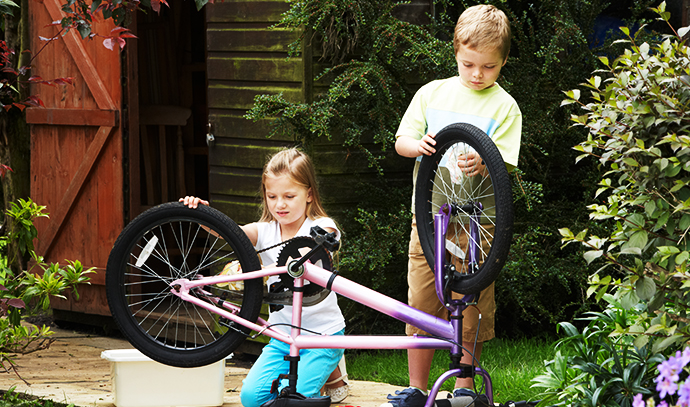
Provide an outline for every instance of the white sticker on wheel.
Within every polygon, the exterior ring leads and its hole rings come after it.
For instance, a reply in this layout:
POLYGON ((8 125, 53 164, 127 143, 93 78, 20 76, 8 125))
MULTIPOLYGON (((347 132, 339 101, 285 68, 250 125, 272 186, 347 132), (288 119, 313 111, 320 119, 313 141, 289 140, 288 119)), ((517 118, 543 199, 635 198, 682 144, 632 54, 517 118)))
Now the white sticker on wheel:
POLYGON ((465 258, 465 254, 461 248, 450 241, 451 240, 446 239, 446 250, 452 255, 460 259, 460 260, 464 260, 465 258))
POLYGON ((136 267, 141 267, 146 261, 153 251, 158 242, 158 238, 154 235, 153 237, 146 245, 143 249, 136 263, 136 267))

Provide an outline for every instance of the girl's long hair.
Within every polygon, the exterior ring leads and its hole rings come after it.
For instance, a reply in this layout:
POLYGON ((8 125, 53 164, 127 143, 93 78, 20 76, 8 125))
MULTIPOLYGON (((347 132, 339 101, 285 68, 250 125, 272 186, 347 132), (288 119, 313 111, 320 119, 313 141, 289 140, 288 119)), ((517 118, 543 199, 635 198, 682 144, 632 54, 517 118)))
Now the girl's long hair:
POLYGON ((309 156, 296 148, 289 148, 280 151, 272 156, 265 165, 262 176, 261 191, 262 202, 260 222, 267 222, 275 220, 270 212, 266 203, 266 189, 265 185, 267 176, 279 176, 287 174, 292 181, 306 188, 311 190, 312 201, 307 203, 307 207, 306 214, 309 219, 316 219, 328 216, 325 211, 321 202, 316 179, 314 167, 309 156))

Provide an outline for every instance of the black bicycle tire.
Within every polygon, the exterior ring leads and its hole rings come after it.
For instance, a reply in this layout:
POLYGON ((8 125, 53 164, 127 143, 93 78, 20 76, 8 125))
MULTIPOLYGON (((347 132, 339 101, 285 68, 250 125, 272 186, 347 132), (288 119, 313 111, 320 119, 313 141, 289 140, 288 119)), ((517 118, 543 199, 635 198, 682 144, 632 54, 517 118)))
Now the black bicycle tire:
POLYGON ((434 154, 422 157, 416 181, 415 210, 418 232, 423 252, 429 266, 434 270, 434 212, 431 201, 434 178, 441 159, 448 149, 459 143, 467 144, 480 154, 486 166, 495 198, 495 228, 490 250, 477 271, 470 274, 455 272, 450 287, 454 292, 464 294, 477 294, 490 285, 497 278, 507 259, 512 239, 513 216, 512 189, 506 166, 498 149, 489 137, 483 131, 472 125, 464 123, 456 123, 443 128, 435 137, 436 142, 434 154))
MULTIPOLYGON (((213 230, 220 235, 235 253, 244 272, 259 270, 261 265, 255 250, 247 237, 234 221, 222 213, 210 207, 200 206, 195 209, 191 209, 180 203, 172 202, 159 205, 144 212, 127 225, 116 240, 108 259, 106 274, 106 293, 111 312, 120 330, 134 347, 150 358, 164 364, 179 367, 195 367, 207 365, 219 361, 235 350, 244 340, 251 331, 247 328, 229 329, 209 343, 194 347, 183 347, 171 346, 147 333, 138 323, 129 307, 125 285, 129 259, 137 243, 149 231, 160 226, 180 222, 197 223, 213 230)), ((251 322, 255 322, 260 312, 263 298, 263 279, 244 280, 244 295, 239 315, 251 322)), ((161 277, 160 282, 165 282, 161 277)))

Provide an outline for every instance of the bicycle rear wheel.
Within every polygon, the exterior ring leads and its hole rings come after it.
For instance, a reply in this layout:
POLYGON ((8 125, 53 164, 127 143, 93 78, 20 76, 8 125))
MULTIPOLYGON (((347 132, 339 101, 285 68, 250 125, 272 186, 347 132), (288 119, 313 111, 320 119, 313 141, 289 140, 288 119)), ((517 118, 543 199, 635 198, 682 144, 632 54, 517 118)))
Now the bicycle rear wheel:
POLYGON ((449 287, 455 292, 465 294, 475 294, 487 287, 496 279, 506 260, 512 237, 513 213, 511 185, 505 164, 496 146, 484 132, 469 124, 457 123, 446 127, 436 135, 436 151, 433 155, 422 157, 416 181, 415 206, 418 232, 424 254, 430 267, 434 270, 434 216, 446 203, 452 211, 446 236, 446 260, 457 267, 449 287), (478 153, 486 168, 479 174, 471 177, 462 172, 456 163, 466 155, 473 152, 478 153))
MULTIPOLYGON (((261 265, 252 244, 241 229, 229 218, 217 210, 204 206, 192 210, 181 203, 166 203, 147 210, 127 225, 116 241, 108 259, 106 278, 107 299, 113 316, 122 332, 136 349, 158 362, 179 367, 194 367, 206 365, 221 360, 238 347, 249 333, 249 329, 234 324, 206 309, 182 300, 171 292, 170 282, 182 278, 193 280, 198 277, 218 274, 226 264, 237 260, 243 272, 258 270, 261 265)), ((235 304, 233 312, 254 323, 257 319, 261 308, 263 293, 263 279, 251 279, 240 284, 202 287, 189 292, 197 297, 214 302, 221 300, 235 304)))

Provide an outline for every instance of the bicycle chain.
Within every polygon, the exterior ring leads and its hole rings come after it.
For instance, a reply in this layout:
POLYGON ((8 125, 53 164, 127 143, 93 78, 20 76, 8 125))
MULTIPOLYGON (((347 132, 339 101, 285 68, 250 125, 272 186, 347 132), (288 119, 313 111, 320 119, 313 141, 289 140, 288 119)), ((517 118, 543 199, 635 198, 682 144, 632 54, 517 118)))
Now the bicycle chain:
POLYGON ((295 237, 294 237, 276 244, 266 248, 259 250, 255 251, 257 255, 264 252, 272 249, 286 244, 292 241, 297 239, 302 236, 297 236, 295 237))
MULTIPOLYGON (((269 293, 264 286, 264 301, 271 304, 284 305, 292 305, 292 291, 269 293)), ((322 301, 325 297, 322 290, 318 293, 311 295, 305 295, 303 298, 303 305, 308 306, 316 304, 322 301)), ((307 236, 297 236, 276 244, 256 251, 257 256, 259 254, 277 247, 286 245, 291 242, 305 238, 307 236)), ((222 297, 224 300, 239 299, 243 298, 243 294, 224 289, 218 289, 224 292, 222 297)))

